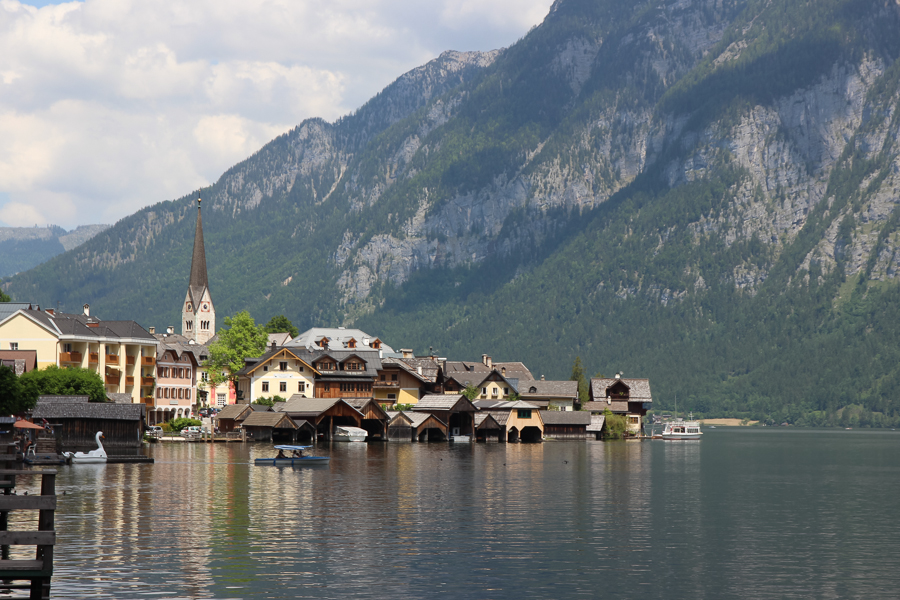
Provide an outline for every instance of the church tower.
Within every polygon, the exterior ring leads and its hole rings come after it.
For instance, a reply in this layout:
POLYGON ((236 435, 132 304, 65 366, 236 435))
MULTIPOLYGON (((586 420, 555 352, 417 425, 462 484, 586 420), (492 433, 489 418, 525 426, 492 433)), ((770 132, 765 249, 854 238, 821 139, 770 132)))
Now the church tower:
POLYGON ((215 335, 215 313, 209 289, 202 226, 202 221, 200 204, 201 200, 198 193, 198 212, 191 266, 189 285, 183 307, 182 330, 182 335, 198 344, 204 344, 215 335))

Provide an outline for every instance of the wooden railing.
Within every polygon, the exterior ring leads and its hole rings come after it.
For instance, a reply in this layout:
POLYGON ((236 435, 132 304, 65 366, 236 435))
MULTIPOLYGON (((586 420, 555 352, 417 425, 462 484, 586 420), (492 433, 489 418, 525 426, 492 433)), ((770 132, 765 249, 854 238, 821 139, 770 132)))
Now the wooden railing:
POLYGON ((60 362, 73 362, 80 363, 83 357, 82 353, 78 352, 61 352, 59 355, 60 362))
POLYGON ((4 468, 0 468, 0 537, 0 590, 30 590, 30 599, 49 599, 53 569, 53 554, 56 537, 54 518, 57 501, 55 490, 56 470, 22 470, 9 468, 15 458, 15 454, 6 454, 0 462, 4 468), (25 510, 38 511, 37 531, 8 531, 8 512, 14 510, 25 510), (37 476, 41 476, 41 495, 12 495, 16 476, 37 476), (36 546, 35 560, 9 559, 9 546, 36 546))
POLYGON ((148 407, 153 407, 155 406, 154 397, 150 396, 146 396, 148 397, 142 397, 141 400, 144 405, 148 407))
POLYGON ((119 364, 119 355, 107 354, 105 356, 105 360, 107 364, 119 364))
POLYGON ((89 355, 89 363, 91 364, 95 364, 99 362, 99 353, 95 352, 90 352, 89 355))
POLYGON ((153 386, 155 382, 154 378, 152 377, 145 377, 143 376, 139 379, 141 379, 141 386, 153 386))
POLYGON ((107 384, 114 385, 118 385, 120 381, 120 375, 105 375, 105 383, 107 384))
POLYGON ((134 365, 136 362, 136 357, 132 355, 126 355, 126 365, 134 365))
POLYGON ((155 365, 155 357, 141 357, 141 365, 144 366, 151 366, 155 365))
POLYGON ((135 377, 133 376, 126 376, 125 380, 126 378, 125 384, 128 386, 132 386, 134 385, 135 377))

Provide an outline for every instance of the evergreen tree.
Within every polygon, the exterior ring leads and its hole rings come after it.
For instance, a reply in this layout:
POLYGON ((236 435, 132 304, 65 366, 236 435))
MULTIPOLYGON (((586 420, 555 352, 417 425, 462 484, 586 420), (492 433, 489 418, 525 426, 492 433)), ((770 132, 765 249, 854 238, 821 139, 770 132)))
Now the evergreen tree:
POLYGON ((268 323, 264 326, 264 330, 268 333, 289 333, 292 338, 296 337, 299 333, 299 331, 286 316, 282 315, 273 316, 268 323))
POLYGON ((588 389, 588 382, 586 378, 583 366, 579 355, 577 356, 573 365, 572 373, 569 380, 578 382, 578 395, 579 401, 582 405, 587 402, 589 398, 588 389))

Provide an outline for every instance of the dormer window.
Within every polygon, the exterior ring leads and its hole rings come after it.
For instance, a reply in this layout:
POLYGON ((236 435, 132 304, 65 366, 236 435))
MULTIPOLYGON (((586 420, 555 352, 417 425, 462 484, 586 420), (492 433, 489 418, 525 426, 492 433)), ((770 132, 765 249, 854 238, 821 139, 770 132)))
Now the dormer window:
POLYGON ((356 340, 354 338, 350 338, 352 339, 348 340, 347 345, 348 348, 356 348, 357 344, 356 340))
POLYGON ((379 349, 381 348, 381 344, 380 340, 376 338, 371 344, 372 349, 379 349))

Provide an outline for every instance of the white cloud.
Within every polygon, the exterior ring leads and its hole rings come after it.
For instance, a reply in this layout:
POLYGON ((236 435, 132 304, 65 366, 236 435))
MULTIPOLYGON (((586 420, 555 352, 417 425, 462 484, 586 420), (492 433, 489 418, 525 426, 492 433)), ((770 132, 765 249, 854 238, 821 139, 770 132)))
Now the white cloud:
POLYGON ((149 204, 177 197, 216 180, 225 169, 251 154, 269 140, 309 117, 334 119, 356 108, 401 74, 448 50, 487 50, 511 44, 545 16, 552 0, 467 0, 428 2, 409 0, 89 0, 36 7, 13 0, 0 0, 0 225, 60 224, 68 229, 83 223, 112 222, 149 204))

